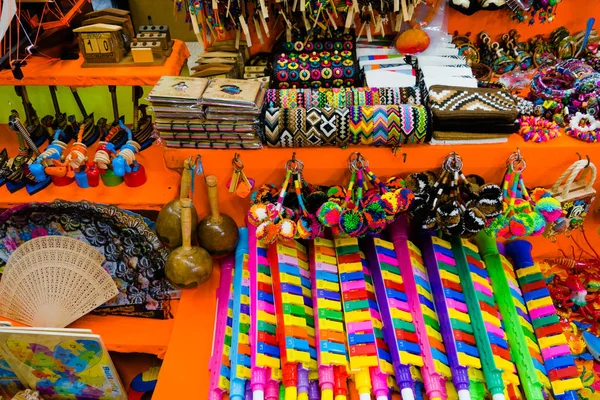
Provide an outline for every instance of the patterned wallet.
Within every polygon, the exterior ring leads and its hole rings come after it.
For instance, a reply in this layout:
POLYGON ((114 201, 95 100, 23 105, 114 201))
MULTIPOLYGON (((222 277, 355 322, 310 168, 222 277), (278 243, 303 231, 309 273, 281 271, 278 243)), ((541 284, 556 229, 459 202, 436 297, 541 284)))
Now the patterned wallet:
POLYGON ((291 108, 277 107, 267 109, 265 115, 265 124, 264 140, 268 147, 302 147, 335 146, 343 147, 350 145, 393 146, 408 143, 418 143, 426 141, 428 129, 428 113, 424 106, 417 106, 406 104, 400 105, 390 105, 335 107, 330 106, 306 108, 298 107, 291 108))
POLYGON ((360 73, 356 59, 356 39, 353 31, 346 34, 341 31, 334 31, 331 36, 323 39, 311 39, 307 41, 303 38, 299 37, 290 42, 286 42, 274 49, 273 70, 271 80, 271 87, 279 89, 296 88, 324 88, 361 86, 359 80, 360 73))
POLYGON ((432 115, 434 126, 445 121, 468 121, 481 120, 481 125, 502 124, 513 124, 518 117, 517 102, 509 92, 503 90, 490 88, 471 88, 434 85, 429 88, 429 105, 432 115))

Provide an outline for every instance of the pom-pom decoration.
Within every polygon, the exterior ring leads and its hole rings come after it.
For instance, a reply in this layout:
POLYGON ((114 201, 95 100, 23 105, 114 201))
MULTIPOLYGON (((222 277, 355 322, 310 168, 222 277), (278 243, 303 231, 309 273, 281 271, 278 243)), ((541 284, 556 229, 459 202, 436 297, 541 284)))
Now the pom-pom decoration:
POLYGON ((257 226, 256 233, 256 238, 261 242, 267 244, 273 243, 277 240, 279 233, 279 225, 271 221, 266 221, 257 226))
POLYGON ((473 207, 474 208, 468 208, 463 214, 463 221, 465 232, 469 232, 467 233, 475 235, 486 227, 486 218, 484 214, 478 209, 473 207))
POLYGON ((280 220, 277 225, 278 229, 278 233, 281 239, 286 240, 291 240, 295 238, 297 226, 295 222, 289 219, 285 218, 280 220))
POLYGON ((320 223, 327 227, 333 227, 339 224, 340 216, 342 211, 342 207, 339 204, 332 201, 328 201, 319 208, 317 212, 317 217, 320 223))
POLYGON ((539 235, 544 233, 547 224, 558 220, 564 215, 560 202, 554 198, 548 190, 543 188, 535 188, 529 193, 524 183, 522 173, 526 165, 519 152, 510 156, 507 163, 507 169, 503 185, 503 213, 485 229, 490 235, 511 240, 522 237, 539 235))
POLYGON ((537 202, 535 207, 538 212, 543 216, 546 221, 551 223, 554 222, 563 216, 563 210, 560 202, 552 197, 543 197, 537 202))
POLYGON ((381 232, 386 227, 388 222, 387 217, 386 211, 383 205, 383 201, 380 200, 379 202, 373 202, 369 204, 364 208, 363 212, 363 216, 368 228, 368 233, 373 234, 377 234, 381 232))
POLYGON ((523 237, 531 235, 534 230, 534 220, 529 214, 525 213, 517 214, 510 217, 509 222, 510 233, 515 237, 523 237))
POLYGON ((265 204, 258 203, 251 206, 248 213, 248 221, 253 225, 257 227, 259 225, 264 221, 272 219, 273 215, 273 210, 265 204))
POLYGON ((542 234, 545 230, 546 226, 546 222, 542 215, 538 212, 534 211, 528 214, 532 219, 533 221, 533 231, 530 236, 537 236, 542 234))
POLYGON ((350 209, 342 212, 340 217, 339 226, 340 230, 344 233, 350 236, 358 237, 364 226, 364 219, 363 214, 360 210, 354 209, 350 209))

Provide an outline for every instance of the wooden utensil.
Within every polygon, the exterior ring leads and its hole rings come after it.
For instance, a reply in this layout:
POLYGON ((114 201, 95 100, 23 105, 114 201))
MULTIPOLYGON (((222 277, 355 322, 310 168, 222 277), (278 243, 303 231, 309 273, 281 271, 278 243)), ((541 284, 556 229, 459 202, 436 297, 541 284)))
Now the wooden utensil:
MULTIPOLYGON (((188 158, 183 164, 184 169, 182 174, 180 190, 180 198, 171 201, 164 206, 159 213, 156 222, 156 231, 161 242, 165 245, 171 248, 176 248, 182 245, 181 203, 180 199, 190 197, 189 196, 190 187, 192 182, 193 169, 188 158)), ((192 205, 191 207, 192 235, 196 235, 196 228, 198 222, 196 208, 192 205)))
POLYGON ((200 285, 209 280, 213 269, 211 255, 204 249, 197 246, 191 246, 191 237, 193 208, 191 199, 187 198, 180 199, 181 213, 181 230, 183 234, 183 242, 182 246, 172 251, 167 260, 165 266, 165 273, 170 282, 176 286, 182 288, 191 288, 200 285))
POLYGON ((208 190, 208 195, 211 214, 203 218, 198 225, 197 231, 198 243, 210 253, 213 257, 221 257, 235 250, 238 240, 238 227, 234 220, 229 216, 219 212, 218 201, 217 177, 211 175, 206 178, 208 190))

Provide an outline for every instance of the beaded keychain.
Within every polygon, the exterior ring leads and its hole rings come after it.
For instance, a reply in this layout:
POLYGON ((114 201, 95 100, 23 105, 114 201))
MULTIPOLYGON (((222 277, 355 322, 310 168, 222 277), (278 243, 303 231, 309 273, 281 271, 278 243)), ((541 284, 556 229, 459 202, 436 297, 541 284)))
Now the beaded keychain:
POLYGON ((504 214, 490 223, 486 229, 487 233, 492 236, 511 240, 523 237, 540 235, 544 232, 547 223, 552 223, 562 216, 562 210, 560 202, 553 198, 549 190, 542 188, 535 188, 530 195, 524 183, 522 173, 526 167, 526 162, 521 156, 520 151, 518 150, 507 159, 507 168, 503 184, 504 214))

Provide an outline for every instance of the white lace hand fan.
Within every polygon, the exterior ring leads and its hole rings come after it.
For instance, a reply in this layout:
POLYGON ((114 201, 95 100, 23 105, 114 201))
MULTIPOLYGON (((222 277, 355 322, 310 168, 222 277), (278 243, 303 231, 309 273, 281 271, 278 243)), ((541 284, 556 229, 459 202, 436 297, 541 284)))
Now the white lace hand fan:
POLYGON ((79 240, 64 236, 45 236, 30 240, 17 248, 10 257, 5 267, 5 271, 0 282, 0 315, 31 326, 61 328, 66 326, 103 304, 118 294, 117 288, 111 277, 102 267, 104 257, 98 250, 79 240))

